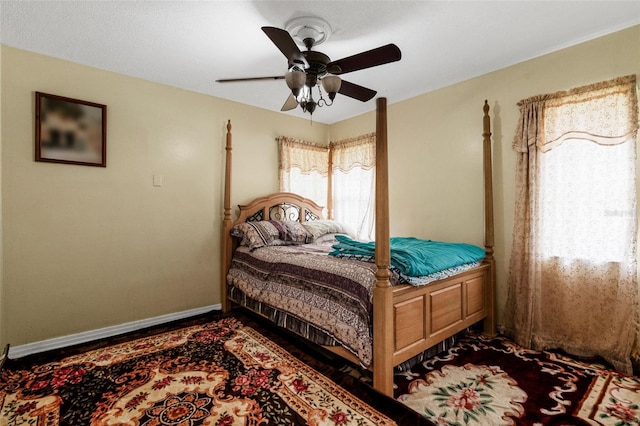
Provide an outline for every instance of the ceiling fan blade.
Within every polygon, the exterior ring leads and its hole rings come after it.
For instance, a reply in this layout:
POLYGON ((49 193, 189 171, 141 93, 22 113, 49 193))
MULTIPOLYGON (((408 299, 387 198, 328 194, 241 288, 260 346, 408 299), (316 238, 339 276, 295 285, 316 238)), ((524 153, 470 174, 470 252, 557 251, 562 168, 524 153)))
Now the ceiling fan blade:
POLYGON ((374 49, 331 62, 326 66, 329 73, 338 75, 397 61, 401 59, 401 50, 394 44, 389 44, 374 49))
POLYGON ((269 80, 276 80, 285 79, 284 74, 279 76, 255 77, 238 78, 224 79, 219 79, 215 81, 219 83, 236 82, 252 81, 269 80))
POLYGON ((274 27, 265 26, 261 28, 263 31, 287 58, 290 64, 295 64, 305 69, 309 67, 309 65, 304 56, 289 33, 285 30, 274 27))
POLYGON ((287 111, 295 109, 298 105, 298 102, 295 96, 291 93, 283 105, 281 109, 281 111, 287 111))
POLYGON ((342 80, 340 89, 338 93, 365 102, 373 98, 377 93, 377 92, 371 89, 343 80, 342 80))

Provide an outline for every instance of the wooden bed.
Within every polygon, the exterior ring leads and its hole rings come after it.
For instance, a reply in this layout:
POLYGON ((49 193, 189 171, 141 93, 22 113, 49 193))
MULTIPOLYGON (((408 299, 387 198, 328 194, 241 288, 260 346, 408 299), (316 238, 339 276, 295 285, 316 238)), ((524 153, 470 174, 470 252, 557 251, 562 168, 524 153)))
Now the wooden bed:
MULTIPOLYGON (((390 263, 387 144, 387 122, 386 99, 381 97, 377 100, 376 121, 376 206, 375 287, 373 291, 373 362, 371 366, 375 388, 385 394, 393 396, 393 371, 394 367, 472 325, 482 320, 485 333, 495 334, 495 262, 493 254, 493 224, 491 140, 489 106, 486 100, 483 107, 483 158, 484 174, 485 258, 479 266, 454 276, 419 287, 406 284, 392 286, 390 280, 390 263)), ((232 304, 229 299, 226 279, 231 263, 233 252, 237 244, 231 236, 230 231, 235 224, 251 220, 283 220, 288 207, 292 206, 300 212, 294 220, 304 221, 322 219, 322 208, 312 201, 291 193, 278 193, 256 199, 246 205, 239 206, 240 212, 235 222, 231 217, 231 158, 232 146, 231 125, 230 121, 227 125, 226 156, 226 170, 222 235, 222 276, 221 282, 223 311, 229 310, 232 304)), ((358 359, 350 352, 339 346, 326 346, 327 349, 356 363, 358 359)))

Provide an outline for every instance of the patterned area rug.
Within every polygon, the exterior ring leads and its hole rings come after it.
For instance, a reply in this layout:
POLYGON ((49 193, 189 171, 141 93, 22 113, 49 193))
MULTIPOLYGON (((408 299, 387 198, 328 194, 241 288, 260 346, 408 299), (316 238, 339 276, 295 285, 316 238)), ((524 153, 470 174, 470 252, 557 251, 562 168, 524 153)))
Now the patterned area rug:
POLYGON ((394 421, 298 359, 281 347, 235 318, 230 317, 178 329, 80 353, 42 364, 31 365, 28 369, 20 368, 20 363, 8 362, 0 376, 0 424, 11 425, 150 425, 313 425, 396 425, 394 421))
POLYGON ((416 366, 412 370, 395 378, 397 399, 438 425, 601 425, 634 426, 640 424, 640 378, 621 375, 598 363, 577 361, 558 353, 527 350, 503 338, 490 339, 479 336, 470 336, 461 340, 447 352, 416 366))

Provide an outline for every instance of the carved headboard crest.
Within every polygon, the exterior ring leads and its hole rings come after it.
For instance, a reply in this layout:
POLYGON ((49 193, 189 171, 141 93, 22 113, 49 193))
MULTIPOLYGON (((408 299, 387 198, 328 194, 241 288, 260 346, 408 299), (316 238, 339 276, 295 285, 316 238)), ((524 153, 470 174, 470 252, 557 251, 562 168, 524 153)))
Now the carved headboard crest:
POLYGON ((282 192, 259 198, 247 205, 239 205, 240 212, 239 216, 235 223, 267 220, 290 221, 295 221, 302 222, 323 219, 322 207, 311 200, 292 193, 282 192))

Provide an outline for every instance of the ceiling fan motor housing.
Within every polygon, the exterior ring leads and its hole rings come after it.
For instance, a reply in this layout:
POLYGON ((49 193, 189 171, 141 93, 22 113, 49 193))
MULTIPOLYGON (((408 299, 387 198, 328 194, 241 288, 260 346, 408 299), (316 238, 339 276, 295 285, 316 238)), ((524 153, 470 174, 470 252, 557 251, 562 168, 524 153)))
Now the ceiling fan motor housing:
POLYGON ((320 77, 324 76, 327 72, 327 65, 330 61, 329 57, 323 53, 316 51, 309 51, 311 50, 302 52, 309 65, 309 67, 305 70, 308 74, 312 74, 316 77, 320 77))

